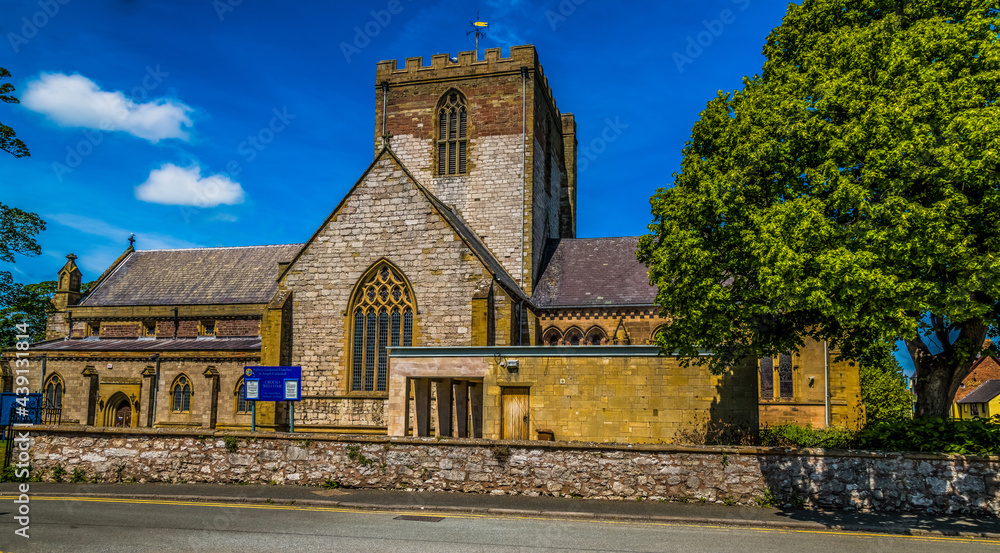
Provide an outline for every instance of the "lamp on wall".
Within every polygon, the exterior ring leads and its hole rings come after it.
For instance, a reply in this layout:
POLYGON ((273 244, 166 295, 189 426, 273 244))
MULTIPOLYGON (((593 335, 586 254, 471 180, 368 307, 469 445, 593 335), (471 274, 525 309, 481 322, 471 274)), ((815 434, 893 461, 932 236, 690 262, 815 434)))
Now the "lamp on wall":
POLYGON ((505 368, 508 372, 513 373, 517 373, 519 368, 519 361, 516 359, 508 359, 500 353, 494 353, 494 359, 500 368, 505 368))

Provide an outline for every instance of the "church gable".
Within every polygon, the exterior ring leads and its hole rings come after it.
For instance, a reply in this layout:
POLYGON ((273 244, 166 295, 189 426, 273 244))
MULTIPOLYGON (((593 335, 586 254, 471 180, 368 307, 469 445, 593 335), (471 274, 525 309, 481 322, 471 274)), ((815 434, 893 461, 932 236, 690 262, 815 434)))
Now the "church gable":
MULTIPOLYGON (((376 376, 374 384, 357 385, 354 371, 359 349, 377 365, 382 347, 392 345, 396 331, 395 320, 390 320, 393 301, 389 300, 384 331, 376 311, 373 335, 353 333, 354 324, 368 324, 369 306, 365 304, 360 322, 355 321, 358 284, 386 266, 386 282, 405 282, 399 293, 413 293, 409 301, 399 300, 399 308, 413 307, 409 342, 415 346, 448 345, 471 345, 472 310, 470 305, 478 283, 495 279, 493 270, 481 258, 491 254, 471 236, 463 236, 462 223, 419 186, 389 151, 383 151, 284 272, 279 285, 293 294, 292 364, 303 366, 303 395, 321 395, 380 392, 376 376), (368 343, 376 343, 379 347, 370 350, 368 343)), ((513 282, 508 275, 498 275, 497 280, 513 282)), ((395 293, 391 285, 386 287, 386 295, 395 293)), ((401 321, 398 332, 405 332, 401 321)), ((376 286, 371 293, 381 293, 376 286)))

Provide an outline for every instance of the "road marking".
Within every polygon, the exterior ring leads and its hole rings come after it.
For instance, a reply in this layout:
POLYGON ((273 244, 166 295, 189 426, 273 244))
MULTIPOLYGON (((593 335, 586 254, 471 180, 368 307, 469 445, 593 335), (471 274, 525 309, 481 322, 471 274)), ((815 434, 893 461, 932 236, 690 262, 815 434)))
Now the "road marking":
MULTIPOLYGON (((707 524, 571 518, 532 516, 504 516, 497 514, 485 514, 438 512, 433 510, 403 511, 331 507, 266 504, 184 501, 176 500, 105 498, 70 496, 33 496, 32 501, 61 501, 136 504, 143 504, 225 508, 351 513, 422 516, 436 516, 448 519, 511 519, 611 524, 660 527, 679 527, 727 530, 739 529, 764 533, 815 534, 869 538, 890 538, 934 542, 949 542, 983 544, 998 544, 998 540, 984 538, 920 535, 909 535, 837 530, 821 530, 743 526, 736 527, 717 524, 707 524)), ((0 500, 12 500, 16 497, 0 495, 0 500)))

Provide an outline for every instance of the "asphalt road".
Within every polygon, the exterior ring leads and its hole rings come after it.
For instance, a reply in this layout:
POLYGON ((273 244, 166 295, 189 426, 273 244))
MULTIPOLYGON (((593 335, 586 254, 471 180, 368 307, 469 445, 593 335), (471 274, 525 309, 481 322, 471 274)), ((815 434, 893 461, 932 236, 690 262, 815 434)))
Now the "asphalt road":
POLYGON ((7 498, 0 500, 0 552, 84 552, 135 553, 175 551, 259 552, 308 551, 408 551, 454 552, 487 551, 588 551, 771 552, 775 551, 857 553, 1000 551, 1000 541, 949 537, 887 535, 833 531, 765 529, 692 524, 628 523, 609 521, 443 514, 428 511, 392 512, 360 511, 342 508, 239 504, 212 504, 165 500, 136 500, 75 498, 30 500, 29 540, 16 535, 15 504, 7 498))

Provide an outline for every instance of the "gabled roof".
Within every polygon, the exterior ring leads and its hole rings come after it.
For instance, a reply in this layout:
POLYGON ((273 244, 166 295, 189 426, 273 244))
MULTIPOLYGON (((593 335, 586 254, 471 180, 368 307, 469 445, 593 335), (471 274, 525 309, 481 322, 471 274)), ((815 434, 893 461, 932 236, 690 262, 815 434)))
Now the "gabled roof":
POLYGON ((548 250, 551 254, 540 279, 533 292, 532 301, 537 307, 650 306, 655 304, 656 288, 650 285, 646 267, 637 260, 636 253, 639 237, 570 239, 563 239, 550 242, 548 250))
POLYGON ((277 262, 290 260, 301 244, 282 245, 133 251, 121 260, 79 304, 86 307, 115 306, 241 304, 268 303, 277 289, 277 262))
POLYGON ((387 157, 397 165, 414 185, 427 199, 432 206, 500 284, 511 294, 522 300, 530 300, 527 296, 494 255, 462 218, 452 211, 418 181, 389 147, 383 147, 352 187, 305 244, 301 246, 279 278, 291 270, 296 261, 329 223, 341 210, 347 200, 361 184, 379 161, 387 157))
POLYGON ((956 402, 960 404, 977 403, 987 403, 1000 394, 1000 380, 987 380, 974 389, 956 402))
POLYGON ((956 401, 960 400, 977 388, 974 384, 992 380, 1000 379, 1000 363, 993 355, 982 355, 973 364, 968 375, 963 380, 964 388, 959 388, 956 393, 956 401))

